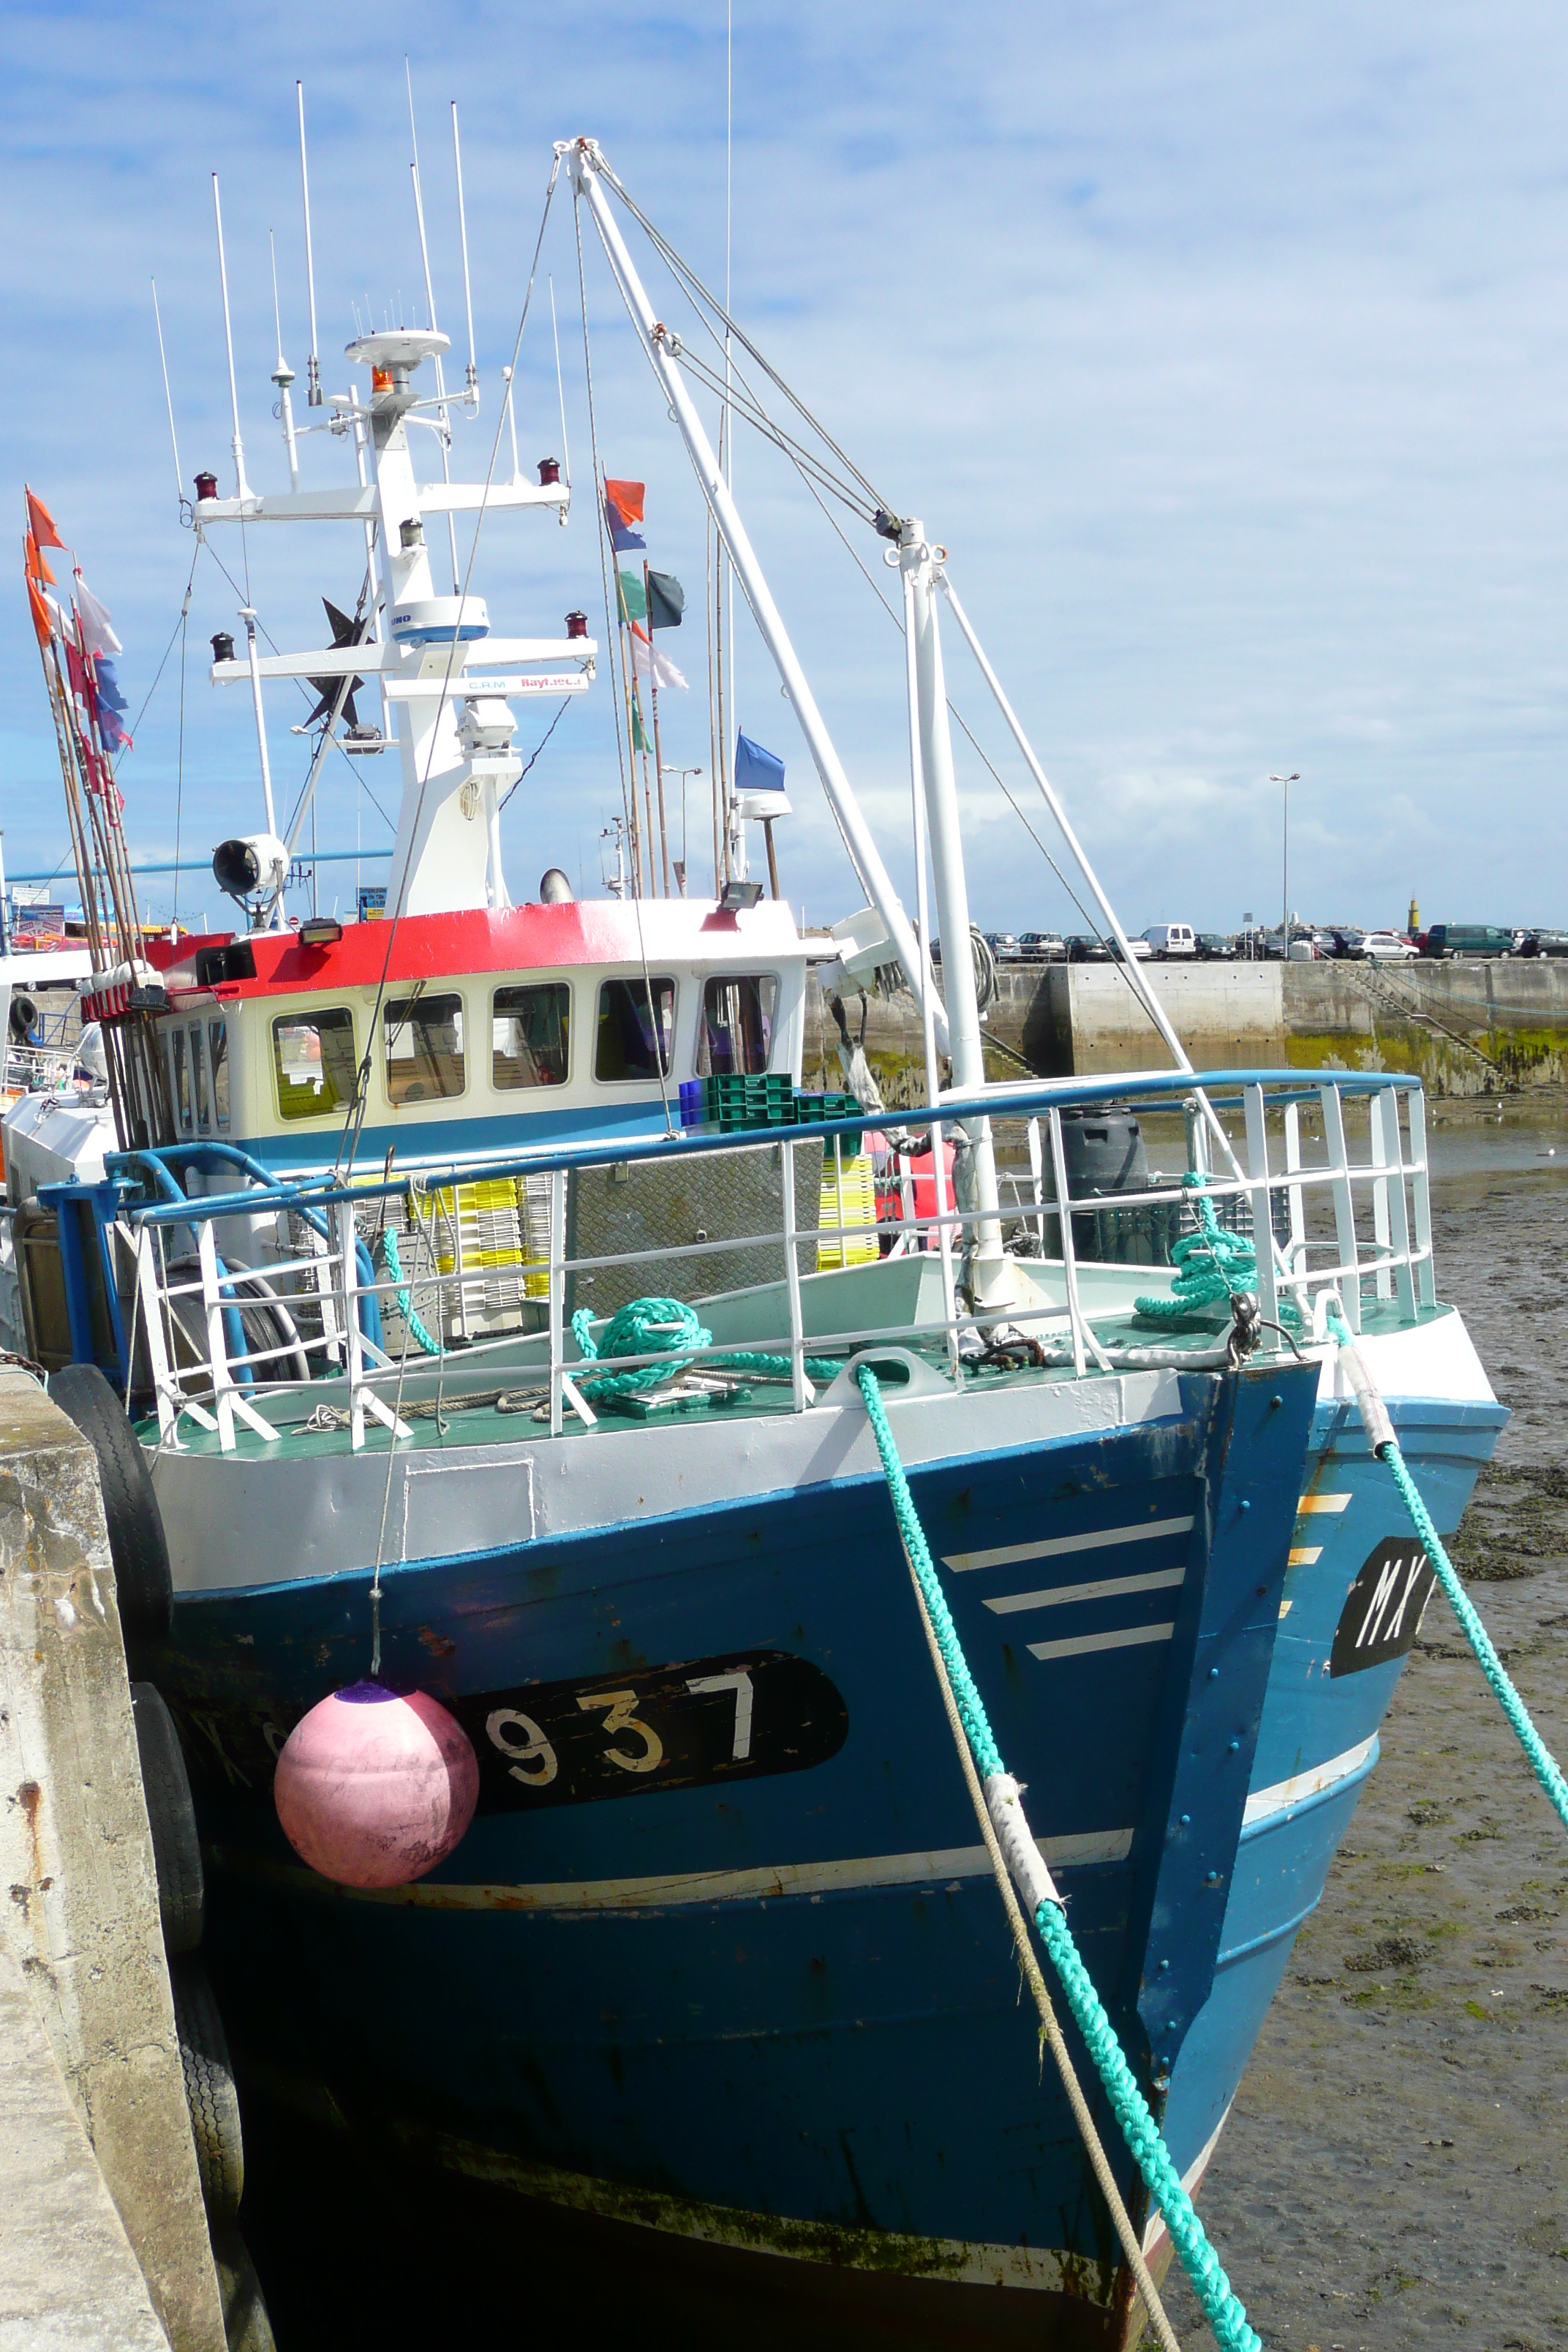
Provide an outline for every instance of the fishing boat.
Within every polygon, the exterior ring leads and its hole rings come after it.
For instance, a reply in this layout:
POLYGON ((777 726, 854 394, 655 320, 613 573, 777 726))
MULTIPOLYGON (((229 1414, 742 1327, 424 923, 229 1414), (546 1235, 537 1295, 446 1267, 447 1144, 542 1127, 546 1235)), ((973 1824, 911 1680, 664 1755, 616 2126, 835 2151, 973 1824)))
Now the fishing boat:
MULTIPOLYGON (((709 897, 661 895, 648 794, 627 895, 580 902, 558 875, 513 905, 500 855, 499 800, 518 771, 509 697, 609 690, 628 747, 643 734, 626 608, 551 637, 495 637, 470 575, 443 593, 431 551, 439 517, 564 512, 572 492, 556 462, 480 484, 418 477, 409 427, 454 407, 434 326, 357 334, 333 415, 353 462, 338 490, 300 489, 285 383, 289 488, 250 488, 236 415, 234 495, 198 477, 194 527, 353 520, 366 531, 365 586, 331 648, 215 645, 214 683, 251 689, 268 797, 263 832, 219 846, 245 923, 156 951, 154 976, 101 971, 89 1004, 113 1037, 120 1142, 99 1181, 49 1187, 76 1345, 130 1392, 174 1563, 174 1624, 146 1661, 185 1733, 209 1859, 208 1956, 249 2084, 470 2180, 682 2245, 756 2305, 927 2340, 1121 2347, 1142 2328, 1139 2284, 1062 2080, 1042 2068, 991 1863, 952 1746, 860 1372, 868 1366, 968 1663, 1100 1997, 1184 2182, 1198 2189, 1264 2015, 1377 1755, 1378 1730, 1433 1582, 1358 1414, 1333 1322, 1352 1331, 1439 1528, 1455 1526, 1505 1416, 1434 1267, 1422 1089, 1394 1073, 1194 1070, 966 617, 943 549, 816 438, 897 582, 905 646, 918 906, 905 910, 834 745, 698 409, 713 369, 653 310, 628 240, 649 226, 591 139, 560 144, 550 178, 595 233, 865 890, 835 938, 844 986, 899 980, 921 1008, 929 1090, 910 1110, 805 1090, 810 941, 722 845, 709 897), (986 1078, 949 724, 942 629, 963 642, 1081 873, 1169 1066, 1096 1080, 986 1078), (479 1809, 457 1849, 411 1884, 345 1888, 306 1866, 275 1816, 275 1759, 310 1709, 366 1680, 438 1699, 478 1758, 479 1809), (263 688, 278 677, 318 686, 318 767, 356 684, 374 679, 404 789, 384 917, 289 921, 289 844, 272 821, 263 688), (1181 1164, 1071 1213, 1074 1137, 1109 1108, 1184 1137, 1181 1164), (1188 1307, 1194 1229, 1251 1242, 1252 1283, 1188 1307), (905 1181, 924 1155, 927 1213, 879 1221, 868 1153, 874 1123, 905 1181), (998 1140, 1031 1175, 1004 1209, 998 1140)), ((697 307, 745 353, 727 409, 805 447, 814 423, 689 270, 697 307)), ((1078 2049, 1121 2199, 1155 2276, 1170 2242, 1078 2049)), ((636 523, 594 452, 599 532, 636 523)))

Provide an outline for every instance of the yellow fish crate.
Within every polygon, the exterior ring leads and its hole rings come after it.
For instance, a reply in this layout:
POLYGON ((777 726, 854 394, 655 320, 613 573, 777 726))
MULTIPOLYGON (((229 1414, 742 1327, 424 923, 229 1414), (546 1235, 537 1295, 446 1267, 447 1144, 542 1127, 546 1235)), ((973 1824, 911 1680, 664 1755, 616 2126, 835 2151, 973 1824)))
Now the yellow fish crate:
POLYGON ((879 1255, 873 1162, 868 1154, 845 1159, 836 1144, 825 1158, 820 1200, 816 1264, 818 1272, 877 1262, 879 1255))

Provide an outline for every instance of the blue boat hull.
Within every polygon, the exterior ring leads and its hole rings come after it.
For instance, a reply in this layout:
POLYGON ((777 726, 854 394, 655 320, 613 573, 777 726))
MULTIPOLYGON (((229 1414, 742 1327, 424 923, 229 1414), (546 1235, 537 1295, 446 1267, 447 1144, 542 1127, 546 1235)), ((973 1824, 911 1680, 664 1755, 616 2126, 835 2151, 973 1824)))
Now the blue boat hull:
MULTIPOLYGON (((456 1854, 417 1886, 367 1898, 330 1888, 295 1862, 271 1816, 269 1756, 300 1713, 365 1666, 364 1571, 184 1601, 158 1678, 186 1723, 213 1857, 212 1967, 253 2080, 329 2087, 338 2111, 477 2178, 730 2250, 787 2257, 794 2278, 861 2273, 933 2316, 959 2294, 965 2330, 1027 2328, 1036 2342, 1118 2344, 1128 2324, 1131 2290, 1060 2089, 1047 2071, 933 1682, 885 1488, 861 1476, 388 1571, 383 1623, 387 1679, 433 1690, 469 1724, 486 1778, 479 1814, 456 1854), (736 1689, 710 1687, 740 1671, 752 1681, 755 1738, 742 1760, 736 1689)), ((1370 1534, 1394 1531, 1394 1490, 1341 1409, 1318 1406, 1315 1365, 1181 1382, 1181 1411, 1152 1422, 925 1465, 912 1486, 1004 1756, 1021 1780, 1085 1957, 1184 2171, 1201 2167, 1360 1786, 1402 1655, 1342 1676, 1323 1670, 1370 1534), (1299 1497, 1330 1488, 1352 1501, 1298 1524, 1299 1497), (1313 1772, 1363 1746, 1366 1754, 1311 1790, 1313 1772), (1309 1561, 1300 1528, 1331 1530, 1309 1561)), ((1455 1406, 1415 1453, 1441 1525, 1454 1525, 1500 1414, 1455 1406)), ((1103 2107, 1100 2121, 1135 2217, 1144 2200, 1103 2107)))

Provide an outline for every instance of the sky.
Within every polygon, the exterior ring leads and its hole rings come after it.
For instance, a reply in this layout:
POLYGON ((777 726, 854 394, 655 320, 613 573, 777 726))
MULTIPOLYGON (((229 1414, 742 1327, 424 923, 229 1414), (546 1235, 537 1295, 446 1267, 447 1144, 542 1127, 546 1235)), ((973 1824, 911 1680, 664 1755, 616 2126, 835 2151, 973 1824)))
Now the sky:
MULTIPOLYGON (((246 562, 262 626, 280 647, 323 643, 321 596, 352 604, 363 561, 355 526, 216 528, 205 550, 182 525, 152 302, 157 279, 184 486, 201 466, 233 474, 210 176, 220 173, 246 465, 256 488, 285 488, 267 232, 275 231, 284 352, 302 380, 308 346, 294 82, 305 85, 323 382, 342 390, 355 325, 426 317, 410 185, 405 58, 413 81, 438 321, 465 356, 448 104, 460 106, 481 409, 455 428, 454 472, 483 478, 557 137, 591 132, 638 203, 736 316, 896 511, 921 514, 1126 925, 1279 919, 1288 771, 1289 903, 1314 919, 1402 924, 1413 894, 1425 919, 1568 923, 1562 782, 1568 677, 1561 629, 1568 555, 1568 18, 1530 0, 1279 8, 1198 0, 986 7, 735 2, 729 246, 726 249, 726 14, 721 5, 271 6, 267 12, 13 2, 0 17, 6 458, 19 533, 24 480, 44 497, 118 628, 136 745, 121 772, 135 856, 196 856, 261 820, 249 697, 206 681, 209 635, 236 626, 246 562)), ((735 493, 843 761, 901 887, 911 887, 902 647, 866 579, 784 462, 742 426, 734 448, 735 493)), ((499 632, 552 635, 574 605, 604 625, 572 203, 557 192, 518 369, 520 455, 566 457, 579 491, 566 529, 536 513, 488 519, 472 574, 499 632)), ((649 558, 686 583, 691 610, 672 650, 692 690, 660 698, 666 762, 703 768, 689 800, 693 886, 704 874, 710 748, 702 508, 690 468, 585 224, 586 329, 601 467, 647 480, 649 558)), ((605 671, 566 713, 505 814, 508 880, 521 899, 552 863, 596 890, 601 832, 621 803, 611 690, 605 671)), ((852 912, 860 897, 768 656, 742 614, 733 717, 785 761, 795 814, 777 829, 784 892, 814 924, 852 912)), ((53 866, 66 846, 56 754, 16 565, 0 649, 0 821, 8 871, 53 866)), ((1035 839, 960 737, 959 778, 973 911, 988 928, 1085 928, 1035 839)), ((317 806, 319 846, 389 845, 399 786, 391 758, 330 763, 317 806)), ((951 695, 1059 863, 1040 803, 951 629, 951 695)), ((309 758, 290 687, 268 699, 278 799, 291 806, 309 758)), ((351 456, 326 434, 306 445, 306 482, 343 479, 351 456)), ((218 918, 220 895, 199 871, 181 879, 181 916, 218 918)), ((690 324, 654 256, 637 246, 657 310, 690 324)), ((847 511, 842 525, 865 569, 885 583, 881 542, 847 511)), ((321 866, 320 904, 352 905, 353 866, 321 866)), ((519 708, 525 757, 552 713, 519 708)), ((172 885, 148 879, 143 903, 166 913, 172 885)))

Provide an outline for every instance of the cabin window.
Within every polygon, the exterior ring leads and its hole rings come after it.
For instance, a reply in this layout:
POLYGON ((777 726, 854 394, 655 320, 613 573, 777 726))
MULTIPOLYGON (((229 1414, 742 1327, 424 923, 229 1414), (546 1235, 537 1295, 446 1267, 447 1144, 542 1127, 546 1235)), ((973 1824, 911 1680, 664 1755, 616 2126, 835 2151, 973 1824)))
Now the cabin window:
POLYGON ((177 1028, 173 1034, 173 1087, 175 1120, 182 1131, 189 1133, 192 1126, 192 1111, 186 1033, 177 1028))
POLYGON ((639 978, 605 980, 600 986, 596 1033, 595 1075, 600 1081, 619 1082, 659 1077, 661 1066, 666 1076, 670 1070, 676 992, 673 980, 662 976, 652 980, 652 1018, 650 1014, 649 983, 639 978))
POLYGON ((769 1067, 779 984, 773 975, 711 975, 705 982, 698 1042, 697 1068, 699 1075, 752 1075, 764 1073, 769 1067))
POLYGON ((211 1115, 201 1024, 196 1023, 190 1031, 190 1049, 196 1129, 201 1133, 211 1133, 211 1115))
POLYGON ((353 1013, 347 1008, 331 1008, 284 1016, 273 1021, 273 1034, 279 1116, 286 1121, 323 1116, 345 1107, 353 1100, 356 1080, 353 1013))
POLYGON ((497 1090, 564 1085, 569 1074, 570 988, 564 982, 499 988, 492 997, 492 1079, 497 1090))
POLYGON ((388 1001, 385 1006, 385 1079, 388 1097, 394 1107, 462 1095, 465 1084, 463 999, 458 994, 420 994, 388 1001))
POLYGON ((219 1129, 228 1129, 230 1123, 229 1068, 227 1055, 226 1022, 216 1019, 208 1024, 209 1058, 212 1091, 216 1124, 219 1129))

